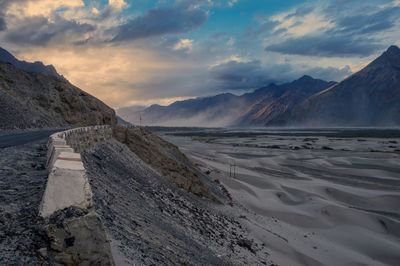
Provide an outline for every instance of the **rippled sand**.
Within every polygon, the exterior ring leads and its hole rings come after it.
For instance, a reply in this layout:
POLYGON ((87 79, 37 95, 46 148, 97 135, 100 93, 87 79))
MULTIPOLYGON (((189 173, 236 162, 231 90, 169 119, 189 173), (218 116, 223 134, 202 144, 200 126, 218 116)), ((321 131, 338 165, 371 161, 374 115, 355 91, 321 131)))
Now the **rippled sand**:
POLYGON ((286 136, 275 135, 271 136, 262 135, 238 137, 233 135, 212 137, 203 136, 166 136, 167 140, 179 146, 185 153, 214 178, 218 178, 227 188, 237 202, 248 211, 243 221, 258 239, 263 242, 270 251, 271 259, 280 265, 399 265, 400 259, 400 138, 345 138, 325 136, 286 136), (234 161, 236 165, 236 178, 229 177, 230 168, 228 163, 234 161))

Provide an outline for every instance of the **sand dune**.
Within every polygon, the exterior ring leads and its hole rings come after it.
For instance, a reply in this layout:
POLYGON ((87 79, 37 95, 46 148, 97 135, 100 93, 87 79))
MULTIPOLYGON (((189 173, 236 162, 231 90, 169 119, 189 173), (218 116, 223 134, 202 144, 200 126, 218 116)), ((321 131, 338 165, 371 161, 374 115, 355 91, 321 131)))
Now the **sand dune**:
POLYGON ((348 138, 284 136, 230 137, 220 137, 205 141, 193 141, 190 137, 167 136, 168 140, 176 144, 187 154, 202 167, 211 171, 210 175, 221 180, 246 213, 243 221, 256 238, 263 242, 270 251, 271 259, 279 265, 399 265, 400 259, 400 168, 399 139, 359 138, 348 138), (236 178, 229 177, 229 161, 236 161, 236 178))

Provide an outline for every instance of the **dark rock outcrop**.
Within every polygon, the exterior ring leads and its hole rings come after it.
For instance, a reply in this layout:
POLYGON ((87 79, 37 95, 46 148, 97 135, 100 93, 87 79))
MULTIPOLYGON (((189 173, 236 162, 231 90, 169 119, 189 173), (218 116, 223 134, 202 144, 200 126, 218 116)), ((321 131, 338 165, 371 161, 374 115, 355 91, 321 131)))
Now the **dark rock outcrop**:
POLYGON ((51 216, 48 223, 45 227, 45 231, 49 240, 49 248, 39 250, 42 257, 46 260, 55 262, 64 265, 115 265, 112 257, 110 245, 100 218, 94 211, 89 211, 82 209, 70 207, 57 212, 51 216))

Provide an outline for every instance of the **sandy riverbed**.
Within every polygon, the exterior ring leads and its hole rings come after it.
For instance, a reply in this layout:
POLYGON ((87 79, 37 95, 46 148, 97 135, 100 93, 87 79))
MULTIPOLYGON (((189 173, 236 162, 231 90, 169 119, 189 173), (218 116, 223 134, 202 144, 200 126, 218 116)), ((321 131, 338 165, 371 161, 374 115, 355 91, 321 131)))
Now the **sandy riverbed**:
POLYGON ((175 144, 214 178, 218 178, 227 188, 237 202, 243 206, 247 213, 243 221, 258 239, 266 245, 273 261, 280 265, 399 265, 400 257, 400 138, 345 138, 319 134, 303 136, 296 134, 292 136, 286 135, 222 136, 174 136, 168 135, 164 137, 175 144), (230 165, 233 160, 236 165, 236 178, 229 177, 230 165))

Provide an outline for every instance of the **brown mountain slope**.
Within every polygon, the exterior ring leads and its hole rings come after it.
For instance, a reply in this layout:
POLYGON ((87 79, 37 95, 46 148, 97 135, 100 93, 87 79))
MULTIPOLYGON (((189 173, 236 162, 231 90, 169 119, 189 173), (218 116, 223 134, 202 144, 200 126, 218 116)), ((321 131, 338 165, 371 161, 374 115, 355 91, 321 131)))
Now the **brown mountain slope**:
POLYGON ((271 91, 275 92, 270 96, 264 97, 256 104, 239 120, 238 125, 263 125, 275 120, 287 112, 289 112, 296 106, 312 95, 336 84, 335 82, 329 82, 318 79, 315 79, 309 76, 304 76, 299 79, 292 82, 274 86, 277 87, 271 91))
POLYGON ((400 49, 392 45, 389 49, 363 69, 334 86, 326 90, 314 95, 305 101, 299 106, 284 116, 266 125, 276 124, 276 123, 288 125, 319 126, 391 126, 400 125, 400 49))
POLYGON ((82 126, 100 124, 116 124, 116 119, 114 110, 99 100, 69 83, 67 80, 49 75, 38 73, 26 72, 9 63, 0 63, 0 129, 31 128, 57 127, 73 125, 82 126))

